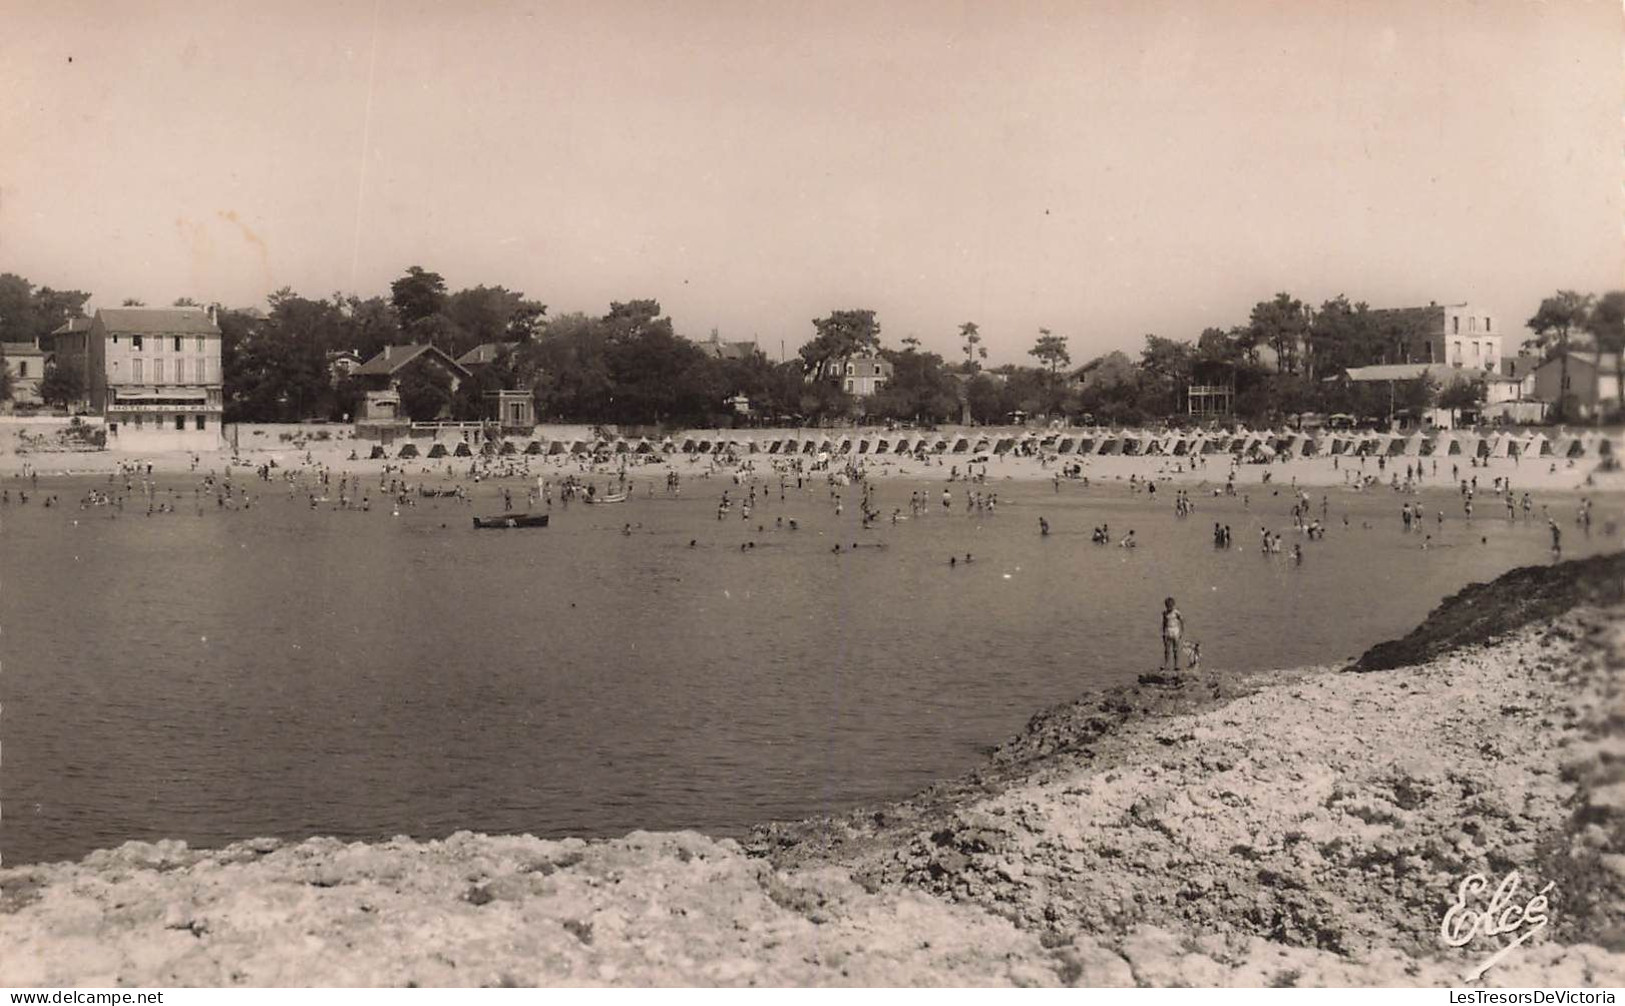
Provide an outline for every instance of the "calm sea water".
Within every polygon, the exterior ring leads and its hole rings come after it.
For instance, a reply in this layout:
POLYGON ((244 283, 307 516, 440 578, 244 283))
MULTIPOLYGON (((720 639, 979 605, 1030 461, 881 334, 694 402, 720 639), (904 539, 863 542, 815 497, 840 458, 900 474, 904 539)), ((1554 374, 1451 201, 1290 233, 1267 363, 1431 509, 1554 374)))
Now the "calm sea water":
MULTIPOLYGON (((726 479, 686 479, 681 499, 637 497, 623 506, 555 506, 549 529, 473 531, 469 515, 500 510, 497 485, 481 484, 476 505, 424 500, 401 514, 315 511, 276 484, 246 513, 192 505, 190 477, 171 476, 180 512, 156 516, 77 509, 77 497, 101 480, 51 480, 65 506, 12 505, 0 512, 0 734, 4 749, 0 850, 9 864, 68 858, 130 839, 179 838, 204 847, 252 836, 435 837, 460 829, 559 836, 689 827, 727 834, 764 819, 793 818, 906 795, 932 780, 965 770, 1042 707, 1156 667, 1160 599, 1175 595, 1210 668, 1288 666, 1341 660, 1411 627, 1446 594, 1520 564, 1547 561, 1548 532, 1536 522, 1509 525, 1486 493, 1469 528, 1451 491, 1423 496, 1449 516, 1429 551, 1400 529, 1398 496, 1330 490, 1331 532, 1300 565, 1257 551, 1260 521, 1294 541, 1288 491, 1253 490, 1251 501, 1199 498, 1195 517, 1176 519, 1171 491, 1149 499, 1112 486, 989 483, 1000 499, 996 515, 966 513, 959 485, 951 512, 939 506, 942 482, 887 482, 876 499, 886 513, 923 488, 933 501, 926 517, 862 531, 853 487, 838 518, 823 483, 767 497, 748 522, 714 515, 726 479), (1091 545, 1090 528, 1104 522, 1141 540, 1136 551, 1091 545), (1211 548, 1214 520, 1233 526, 1234 550, 1211 548), (970 552, 975 563, 949 568, 947 557, 970 552)), ((1548 497, 1573 555, 1619 546, 1573 526, 1573 497, 1548 497)), ((1599 500, 1597 526, 1621 510, 1618 498, 1599 500)))

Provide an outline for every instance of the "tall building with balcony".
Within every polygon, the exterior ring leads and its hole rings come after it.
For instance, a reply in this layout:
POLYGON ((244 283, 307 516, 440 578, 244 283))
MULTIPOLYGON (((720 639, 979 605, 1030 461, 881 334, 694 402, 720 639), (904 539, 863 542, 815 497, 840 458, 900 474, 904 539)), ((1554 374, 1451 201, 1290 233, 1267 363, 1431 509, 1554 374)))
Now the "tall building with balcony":
POLYGON ((56 366, 77 368, 84 384, 83 409, 105 418, 109 446, 130 450, 212 450, 222 444, 223 380, 221 369, 221 335, 211 311, 200 308, 111 308, 98 310, 87 326, 78 331, 60 329, 54 334, 56 366))
POLYGON ((1401 323, 1410 332, 1401 350, 1402 359, 1388 361, 1394 363, 1428 364, 1498 373, 1502 356, 1502 333, 1498 321, 1486 310, 1465 303, 1452 305, 1430 304, 1425 307, 1374 309, 1371 313, 1380 323, 1401 323))

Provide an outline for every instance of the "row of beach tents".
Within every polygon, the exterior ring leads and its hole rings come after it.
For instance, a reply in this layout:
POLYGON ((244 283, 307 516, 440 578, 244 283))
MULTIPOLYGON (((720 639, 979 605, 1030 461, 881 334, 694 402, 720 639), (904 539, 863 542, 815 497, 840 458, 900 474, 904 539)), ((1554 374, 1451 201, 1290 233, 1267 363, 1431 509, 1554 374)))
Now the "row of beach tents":
MULTIPOLYGON (((836 434, 821 433, 749 436, 724 432, 661 438, 601 438, 541 439, 419 444, 408 440, 393 456, 434 458, 509 455, 639 455, 662 454, 871 455, 1004 454, 1074 456, 1101 455, 1160 456, 1232 455, 1255 461, 1302 457, 1510 457, 1599 458, 1613 454, 1617 446, 1602 432, 1452 431, 1389 433, 1362 431, 1309 433, 1264 431, 1154 433, 1146 431, 1097 429, 1070 431, 836 434)), ((372 449, 372 458, 388 457, 388 450, 380 444, 372 449)))

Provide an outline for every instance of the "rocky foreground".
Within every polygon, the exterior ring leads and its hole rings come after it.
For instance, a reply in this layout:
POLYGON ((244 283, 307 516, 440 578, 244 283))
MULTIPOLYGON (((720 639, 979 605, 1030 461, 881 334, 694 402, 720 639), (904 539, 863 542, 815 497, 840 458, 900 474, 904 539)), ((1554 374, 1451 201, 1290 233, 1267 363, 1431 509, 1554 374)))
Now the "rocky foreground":
POLYGON ((895 805, 838 818, 760 828, 745 845, 689 833, 640 834, 594 842, 460 834, 435 842, 246 841, 217 851, 136 842, 71 863, 0 869, 0 985, 489 985, 614 984, 1451 985, 1510 938, 1481 936, 1457 950, 1441 943, 1438 925, 1467 874, 1524 875, 1520 904, 1549 881, 1550 924, 1479 980, 1493 985, 1625 985, 1625 555, 1516 571, 1450 599, 1408 638, 1376 648, 1352 669, 1316 668, 1246 677, 1223 671, 1106 693, 1043 713, 977 772, 895 805))

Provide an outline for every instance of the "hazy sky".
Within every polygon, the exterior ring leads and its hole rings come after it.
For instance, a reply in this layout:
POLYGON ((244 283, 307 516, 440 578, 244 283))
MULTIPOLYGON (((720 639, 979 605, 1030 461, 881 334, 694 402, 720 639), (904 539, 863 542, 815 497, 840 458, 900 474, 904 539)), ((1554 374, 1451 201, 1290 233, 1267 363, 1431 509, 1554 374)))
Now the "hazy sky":
POLYGON ((603 312, 611 300, 656 297, 685 334, 759 339, 771 356, 806 341, 812 318, 845 306, 877 309, 889 345, 912 333, 937 351, 956 352, 958 323, 977 320, 997 362, 1023 361, 1040 325, 1069 336, 1075 362, 1110 348, 1136 349, 1144 332, 1193 339, 1204 326, 1242 323, 1253 302, 1285 289, 1316 303, 1339 292, 1380 305, 1471 300, 1515 328, 1558 286, 1596 291, 1625 284, 1622 202, 1622 18, 1619 0, 1491 2, 757 3, 158 2, 0 0, 0 268, 48 285, 89 289, 102 307, 133 295, 158 305, 181 295, 245 306, 284 285, 311 297, 342 290, 376 295, 413 263, 443 273, 451 287, 502 283, 563 311, 603 312))

